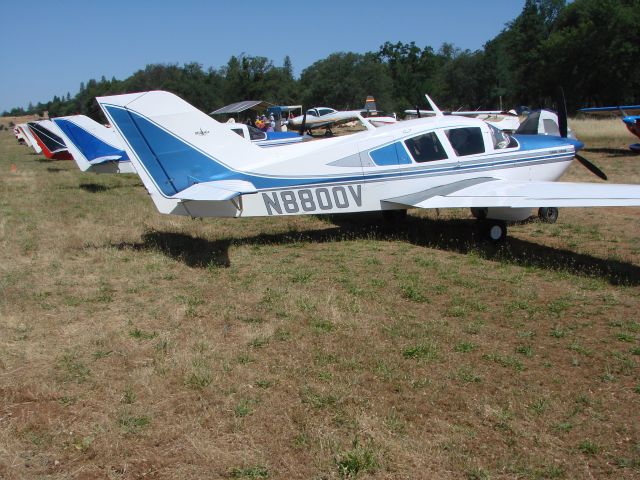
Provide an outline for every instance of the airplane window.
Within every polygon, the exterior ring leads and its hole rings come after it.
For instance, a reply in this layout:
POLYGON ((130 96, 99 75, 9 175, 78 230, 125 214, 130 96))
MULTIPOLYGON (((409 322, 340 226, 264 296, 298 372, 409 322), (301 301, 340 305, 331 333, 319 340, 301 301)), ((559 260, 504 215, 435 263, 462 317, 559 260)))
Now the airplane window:
POLYGON ((494 149, 502 149, 507 148, 513 146, 510 145, 511 141, 511 137, 507 134, 501 130, 491 124, 487 123, 490 128, 490 132, 493 140, 494 149))
POLYGON ((336 111, 332 109, 324 108, 326 109, 319 109, 318 112, 320 116, 321 116, 333 113, 336 111))
POLYGON ((316 116, 317 118, 318 114, 317 111, 314 109, 310 109, 312 110, 308 110, 307 113, 308 117, 309 115, 312 116, 316 116))
POLYGON ((254 127, 250 126, 248 126, 250 138, 252 140, 263 140, 267 137, 266 133, 254 127))
POLYGON ((429 132, 406 140, 405 143, 409 151, 416 162, 426 162, 447 159, 448 157, 437 136, 434 132, 429 132))
POLYGON ((233 132, 244 138, 244 134, 242 130, 243 129, 238 129, 235 128, 231 129, 233 132))
POLYGON ((543 123, 545 134, 549 135, 560 136, 559 126, 558 125, 554 120, 550 119, 543 119, 543 123))
POLYGON ((471 155, 485 152, 484 141, 482 135, 481 129, 477 127, 468 127, 464 128, 458 128, 447 130, 446 134, 457 155, 462 156, 471 155))

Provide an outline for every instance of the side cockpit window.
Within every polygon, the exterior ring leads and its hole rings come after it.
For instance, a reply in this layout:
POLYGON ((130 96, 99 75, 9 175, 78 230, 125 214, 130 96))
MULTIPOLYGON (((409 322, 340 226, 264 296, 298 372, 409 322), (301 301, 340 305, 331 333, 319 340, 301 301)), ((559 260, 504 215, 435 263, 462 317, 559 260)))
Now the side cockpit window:
POLYGON ((488 123, 487 124, 490 129, 491 136, 493 143, 494 149, 497 150, 516 147, 518 145, 516 140, 508 134, 494 126, 488 123))
POLYGON ((483 137, 481 129, 477 127, 465 127, 463 128, 455 128, 446 131, 446 134, 454 150, 458 156, 464 156, 482 153, 484 153, 485 149, 483 137))
POLYGON ((447 155, 442 145, 437 136, 434 132, 430 132, 406 140, 405 144, 415 161, 420 163, 448 159, 447 155))

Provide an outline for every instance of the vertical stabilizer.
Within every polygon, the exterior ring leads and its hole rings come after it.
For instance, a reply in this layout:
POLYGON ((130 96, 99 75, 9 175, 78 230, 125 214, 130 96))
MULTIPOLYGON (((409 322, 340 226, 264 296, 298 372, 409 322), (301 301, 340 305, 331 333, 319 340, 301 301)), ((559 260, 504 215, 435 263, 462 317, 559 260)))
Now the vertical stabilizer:
POLYGON ((126 152, 159 210, 168 213, 167 209, 177 208, 176 200, 180 193, 199 183, 243 179, 242 171, 251 165, 272 157, 268 153, 232 132, 228 128, 173 94, 161 90, 141 93, 96 98, 110 122, 123 138, 126 152))
POLYGON ((119 134, 112 129, 104 126, 84 115, 73 116, 54 118, 53 122, 60 128, 60 134, 80 169, 84 171, 92 171, 98 173, 136 173, 124 149, 124 143, 119 134))

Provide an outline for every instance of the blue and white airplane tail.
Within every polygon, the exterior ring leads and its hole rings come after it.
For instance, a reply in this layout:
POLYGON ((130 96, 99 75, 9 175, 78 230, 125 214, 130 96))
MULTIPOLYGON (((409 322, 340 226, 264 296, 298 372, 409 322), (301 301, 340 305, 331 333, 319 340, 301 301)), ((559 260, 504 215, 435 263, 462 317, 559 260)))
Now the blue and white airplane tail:
POLYGON ((59 128, 64 141, 77 164, 80 170, 98 173, 137 173, 124 149, 123 141, 118 133, 111 129, 104 126, 84 115, 54 118, 53 121, 59 128))
POLYGON ((143 93, 98 97, 97 100, 108 119, 124 140, 124 148, 159 210, 164 213, 194 215, 183 202, 190 200, 208 200, 223 203, 241 194, 255 192, 255 188, 243 173, 250 166, 268 160, 271 156, 258 147, 243 139, 218 122, 175 95, 165 91, 152 91, 143 93))

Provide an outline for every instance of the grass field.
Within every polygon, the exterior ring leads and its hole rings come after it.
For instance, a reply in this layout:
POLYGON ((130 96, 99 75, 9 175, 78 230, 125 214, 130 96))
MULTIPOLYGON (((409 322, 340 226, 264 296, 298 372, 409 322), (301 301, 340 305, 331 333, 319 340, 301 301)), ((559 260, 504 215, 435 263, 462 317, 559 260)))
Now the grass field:
MULTIPOLYGON (((640 469, 640 208, 562 209, 557 225, 533 221, 510 227, 507 245, 497 248, 474 239, 468 211, 411 211, 406 222, 395 228, 384 227, 379 216, 196 220, 159 215, 136 176, 82 174, 72 161, 51 162, 32 154, 6 131, 0 132, 0 479, 342 479, 346 478, 471 479, 639 478, 640 469)), ((633 141, 617 120, 619 136, 578 133, 593 140, 585 154, 604 169, 612 182, 640 183, 640 157, 631 155, 625 146, 633 141)), ((564 178, 581 181, 600 181, 575 163, 564 178)))

